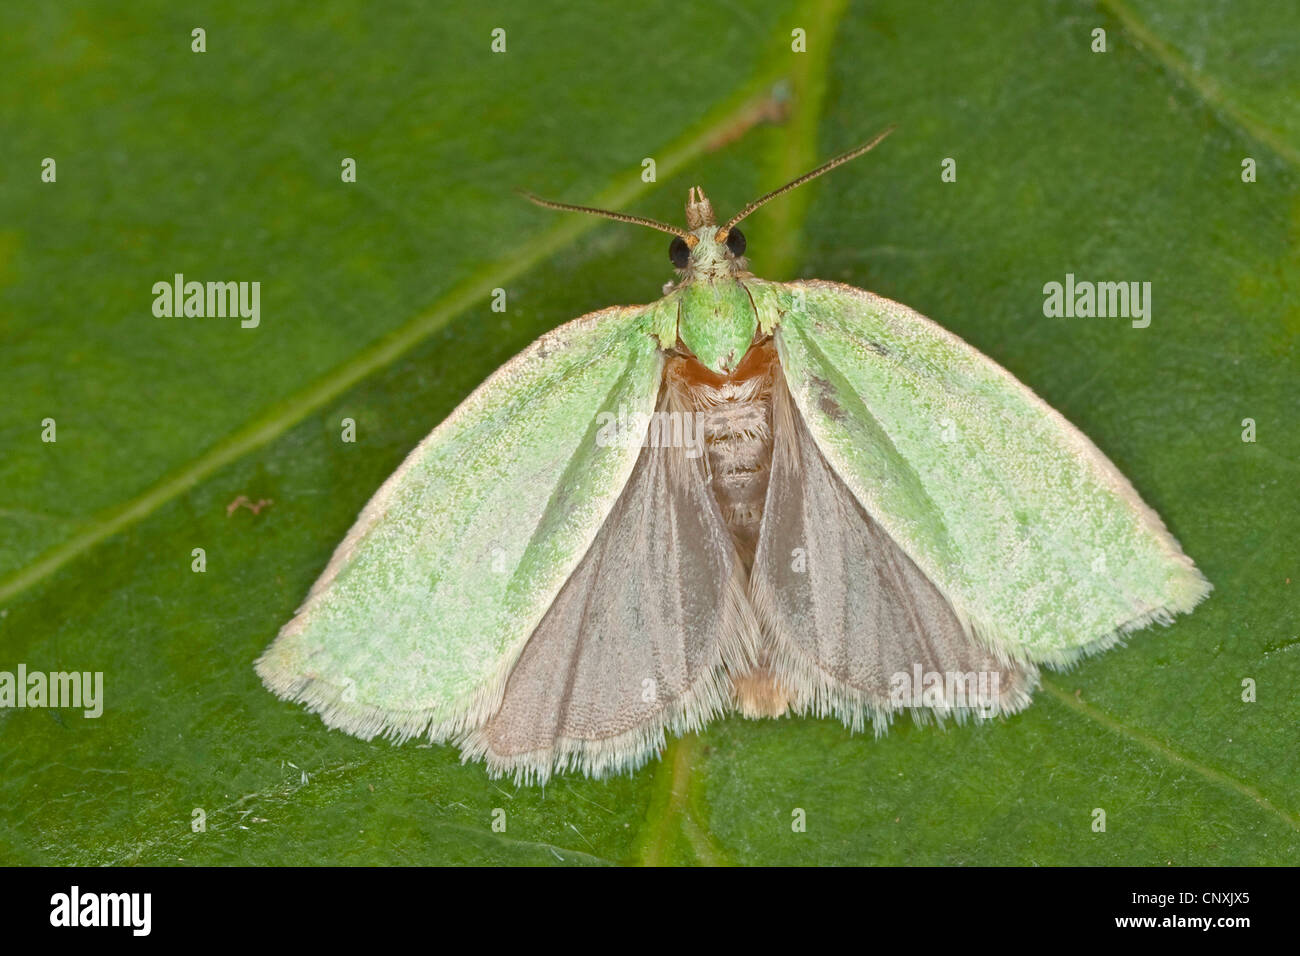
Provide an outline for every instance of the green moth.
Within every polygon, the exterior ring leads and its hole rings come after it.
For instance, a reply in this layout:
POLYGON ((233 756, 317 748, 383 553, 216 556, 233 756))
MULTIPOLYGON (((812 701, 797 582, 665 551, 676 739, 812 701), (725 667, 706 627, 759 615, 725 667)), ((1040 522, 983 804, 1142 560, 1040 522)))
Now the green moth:
POLYGON ((690 190, 684 230, 647 219, 529 198, 547 206, 594 213, 667 231, 678 278, 653 305, 611 307, 557 327, 493 374, 416 448, 369 502, 297 613, 255 665, 267 687, 356 736, 450 742, 497 774, 537 783, 562 770, 601 776, 640 767, 676 735, 731 711, 754 717, 791 713, 834 716, 856 731, 870 722, 879 734, 901 710, 921 721, 997 717, 1025 708, 1038 681, 1038 666, 1064 667, 1133 631, 1193 608, 1212 588, 1119 470, 1078 430, 998 365, 922 315, 869 292, 826 281, 768 282, 749 273, 739 221, 768 200, 868 151, 886 132, 755 202, 720 227, 702 189, 690 190))

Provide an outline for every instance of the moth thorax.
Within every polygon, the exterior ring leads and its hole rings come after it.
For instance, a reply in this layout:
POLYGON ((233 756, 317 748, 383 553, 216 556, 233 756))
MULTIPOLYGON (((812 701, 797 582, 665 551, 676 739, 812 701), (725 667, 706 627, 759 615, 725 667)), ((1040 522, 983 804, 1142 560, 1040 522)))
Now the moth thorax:
POLYGON ((690 189, 685 210, 687 229, 693 231, 702 227, 716 225, 716 219, 711 205, 702 188, 697 186, 690 189))

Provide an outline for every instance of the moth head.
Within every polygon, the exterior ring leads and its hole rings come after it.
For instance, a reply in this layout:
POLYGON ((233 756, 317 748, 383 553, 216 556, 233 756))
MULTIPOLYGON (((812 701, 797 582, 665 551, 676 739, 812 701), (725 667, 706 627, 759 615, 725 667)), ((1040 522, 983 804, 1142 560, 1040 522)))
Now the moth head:
POLYGON ((700 186, 689 189, 685 210, 686 223, 689 233, 675 235, 669 246, 669 258, 675 268, 696 275, 715 277, 744 269, 746 264, 743 258, 746 246, 745 237, 737 227, 726 230, 719 229, 711 203, 700 186))
POLYGON ((837 157, 750 203, 720 227, 710 202, 701 187, 693 187, 689 190, 685 211, 686 229, 647 218, 590 207, 545 200, 524 191, 524 196, 534 203, 548 208, 589 213, 607 218, 646 226, 673 235, 669 248, 669 257, 673 265, 688 278, 699 277, 714 278, 745 270, 746 237, 737 227, 737 223, 769 201, 869 151, 894 129, 890 126, 866 143, 837 157))
POLYGON ((690 188, 685 208, 686 222, 690 232, 675 235, 669 246, 669 258, 675 268, 693 275, 716 277, 744 269, 746 264, 743 258, 746 246, 745 236, 735 227, 725 230, 719 229, 711 203, 700 186, 690 188))

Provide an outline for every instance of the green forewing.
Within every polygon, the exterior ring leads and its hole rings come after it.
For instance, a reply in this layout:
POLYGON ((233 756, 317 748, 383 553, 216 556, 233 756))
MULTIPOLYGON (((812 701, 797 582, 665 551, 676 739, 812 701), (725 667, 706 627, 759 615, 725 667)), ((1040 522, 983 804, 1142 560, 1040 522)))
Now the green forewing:
POLYGON ((592 541, 625 484, 639 453, 638 440, 612 440, 601 422, 620 421, 635 430, 637 417, 654 411, 663 362, 644 307, 616 307, 575 320, 542 337, 485 382, 410 454, 371 500, 298 613, 258 663, 259 674, 282 696, 306 702, 331 724, 365 736, 381 732, 403 737, 429 729, 460 730, 481 716, 525 642, 592 541))
POLYGON ((819 281, 778 284, 746 279, 765 327, 775 325, 778 351, 789 388, 821 450, 864 507, 932 579, 976 633, 1010 657, 1061 665, 1109 645, 1125 632, 1191 609, 1211 588, 1129 483, 1087 438, 1000 366, 923 316, 895 302, 847 286, 819 281))

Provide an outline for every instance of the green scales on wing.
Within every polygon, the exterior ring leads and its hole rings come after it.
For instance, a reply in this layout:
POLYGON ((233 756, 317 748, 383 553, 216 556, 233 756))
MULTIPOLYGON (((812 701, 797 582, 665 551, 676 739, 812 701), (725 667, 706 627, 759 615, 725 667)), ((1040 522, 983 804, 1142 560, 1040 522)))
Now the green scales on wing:
POLYGON ((1189 610, 1209 593, 1209 585, 1129 482, 1087 437, 996 363, 932 321, 905 306, 849 286, 819 281, 780 284, 746 281, 775 337, 787 384, 823 455, 865 508, 926 573, 978 635, 1010 659, 1061 665, 1110 645, 1127 632, 1189 610))
POLYGON ((651 413, 658 394, 662 359, 643 309, 616 307, 582 317, 548 333, 492 375, 413 451, 370 501, 303 605, 258 664, 259 673, 280 695, 306 703, 330 724, 367 737, 380 732, 400 738, 431 731, 438 737, 474 725, 496 708, 507 672, 561 587, 586 552, 629 477, 639 450, 634 442, 598 444, 595 419, 606 408, 651 413))

